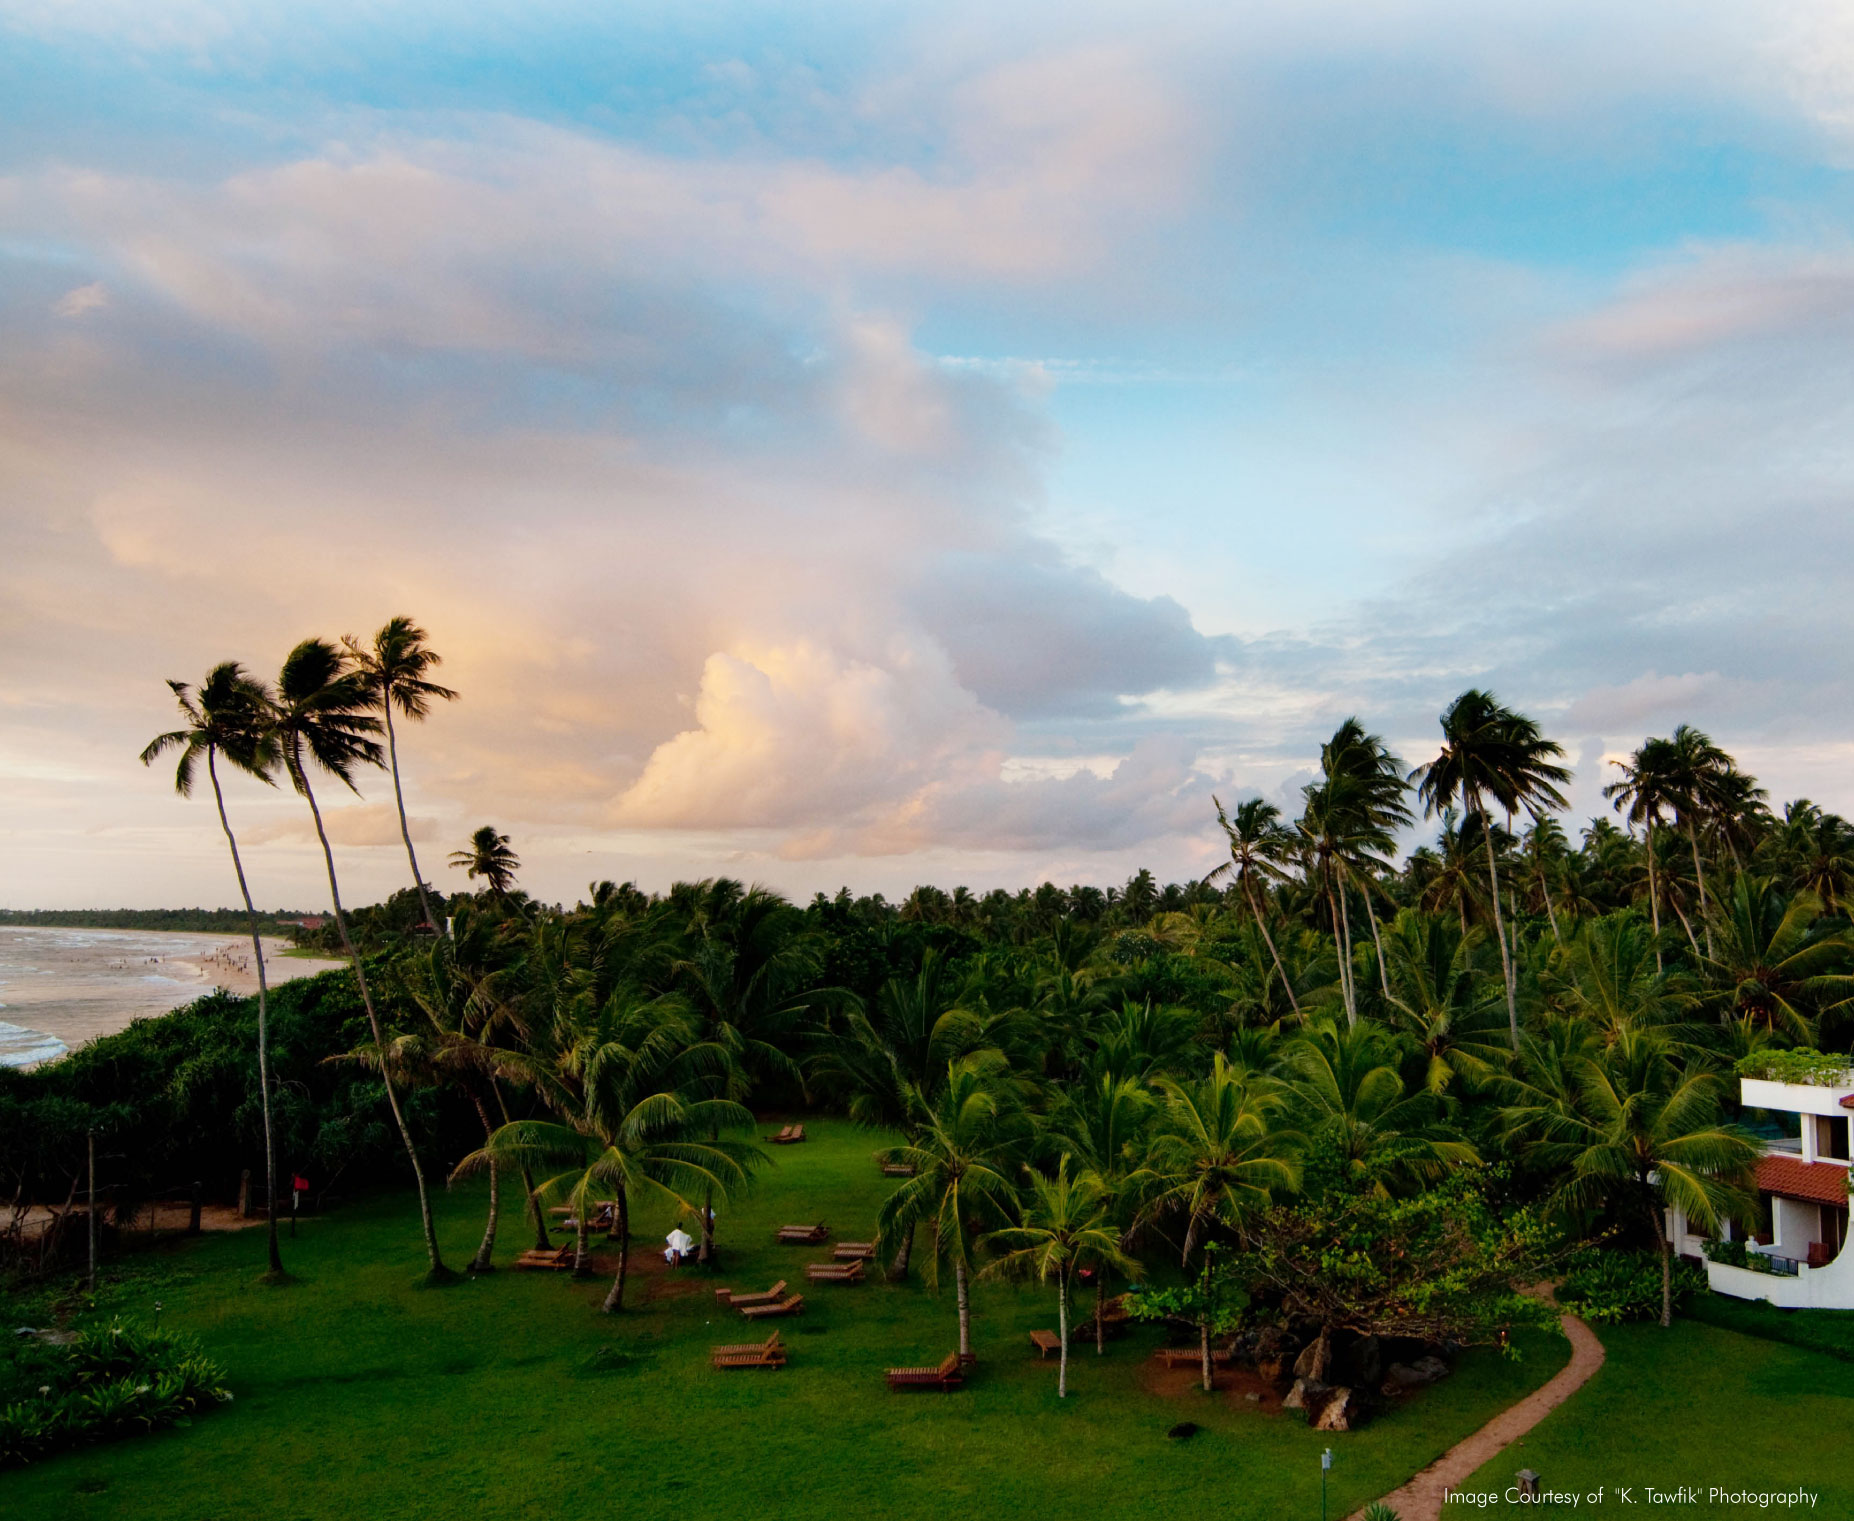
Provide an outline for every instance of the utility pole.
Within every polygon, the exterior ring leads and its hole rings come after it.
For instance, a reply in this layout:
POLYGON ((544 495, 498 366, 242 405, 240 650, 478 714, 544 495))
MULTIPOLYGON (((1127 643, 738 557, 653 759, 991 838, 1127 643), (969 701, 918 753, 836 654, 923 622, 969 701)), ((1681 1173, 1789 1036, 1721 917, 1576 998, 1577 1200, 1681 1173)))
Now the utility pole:
POLYGON ((98 1242, 98 1227, 96 1209, 95 1132, 92 1128, 87 1131, 88 1172, 87 1213, 88 1255, 88 1292, 94 1296, 96 1289, 98 1242))

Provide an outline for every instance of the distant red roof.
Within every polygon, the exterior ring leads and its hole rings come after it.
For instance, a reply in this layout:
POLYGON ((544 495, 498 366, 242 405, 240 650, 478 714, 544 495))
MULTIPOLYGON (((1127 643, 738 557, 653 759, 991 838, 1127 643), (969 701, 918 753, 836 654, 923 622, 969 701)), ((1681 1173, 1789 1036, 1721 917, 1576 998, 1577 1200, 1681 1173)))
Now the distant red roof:
POLYGON ((1808 1163, 1786 1156, 1770 1155, 1760 1159, 1756 1167, 1756 1185, 1759 1190, 1789 1198, 1846 1208, 1849 1196, 1848 1188, 1849 1168, 1829 1163, 1808 1163))
POLYGON ((1850 1094, 1842 1098, 1839 1102, 1841 1107, 1849 1109, 1854 1109, 1854 1094, 1850 1094))

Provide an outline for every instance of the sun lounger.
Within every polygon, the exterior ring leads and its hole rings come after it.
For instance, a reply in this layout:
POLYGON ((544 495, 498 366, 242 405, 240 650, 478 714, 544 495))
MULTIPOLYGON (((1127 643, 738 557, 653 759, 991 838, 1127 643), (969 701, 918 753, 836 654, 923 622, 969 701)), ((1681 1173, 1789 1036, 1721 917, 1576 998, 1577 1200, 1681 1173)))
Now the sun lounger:
POLYGON ((777 1240, 784 1244, 818 1244, 826 1240, 830 1234, 828 1226, 821 1222, 814 1225, 783 1225, 777 1231, 777 1240))
POLYGON ((776 1331, 766 1342, 713 1347, 711 1351, 711 1366, 717 1369, 755 1367, 779 1368, 785 1366, 786 1352, 776 1331))
MULTIPOLYGON (((1200 1348, 1162 1348, 1154 1354, 1155 1358, 1168 1368, 1181 1367, 1201 1367, 1202 1355, 1200 1348)), ((1214 1366, 1227 1366, 1233 1355, 1228 1350, 1213 1350, 1210 1357, 1214 1366)))
POLYGON ((886 1176, 895 1177, 910 1177, 915 1175, 915 1168, 909 1164, 898 1162, 889 1162, 882 1164, 882 1171, 886 1176))
POLYGON ((838 1262, 872 1261, 876 1255, 874 1242, 840 1242, 833 1248, 833 1256, 838 1262))
POLYGON ((863 1280, 865 1270, 861 1259, 848 1262, 824 1262, 807 1264, 806 1273, 809 1280, 816 1282, 857 1283, 863 1280))
POLYGON ((931 1388, 949 1391, 963 1384, 963 1374, 959 1354, 955 1352, 949 1355, 937 1368, 895 1368, 887 1370, 886 1376, 890 1389, 931 1388))
POLYGON ((547 1250, 531 1249, 523 1252, 513 1265, 517 1269, 544 1269, 553 1270, 570 1269, 574 1266, 575 1246, 564 1246, 557 1249, 547 1250))
POLYGON ((1032 1343, 1038 1350, 1040 1358, 1046 1358, 1050 1353, 1059 1351, 1061 1347, 1061 1339, 1057 1333, 1049 1330, 1033 1330, 1028 1334, 1032 1343))
POLYGON ((753 1305, 777 1302, 784 1293, 787 1286, 786 1280, 779 1280, 768 1290, 761 1293, 738 1294, 730 1289, 724 1288, 716 1290, 717 1299, 722 1305, 736 1308, 753 1305))
POLYGON ((761 1305, 751 1305, 740 1307, 740 1313, 747 1318, 752 1319, 780 1317, 803 1313, 804 1299, 802 1295, 794 1295, 780 1302, 761 1305))
POLYGON ((787 1124, 776 1135, 768 1136, 764 1138, 769 1144, 789 1144, 792 1140, 796 1126, 787 1124))

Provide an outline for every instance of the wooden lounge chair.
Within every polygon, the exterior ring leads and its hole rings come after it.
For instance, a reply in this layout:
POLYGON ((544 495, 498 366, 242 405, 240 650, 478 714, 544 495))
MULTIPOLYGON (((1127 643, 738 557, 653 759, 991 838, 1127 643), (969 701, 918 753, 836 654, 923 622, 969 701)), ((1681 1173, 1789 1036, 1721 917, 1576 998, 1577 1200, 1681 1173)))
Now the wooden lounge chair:
POLYGON ((953 1352, 938 1367, 924 1368, 893 1368, 886 1371, 886 1378, 891 1389, 935 1388, 947 1393, 963 1384, 963 1373, 959 1353, 953 1352))
POLYGON ((1061 1337, 1055 1332, 1047 1330, 1034 1330, 1029 1333, 1030 1340, 1039 1352, 1040 1358, 1046 1358, 1050 1353, 1059 1351, 1061 1347, 1061 1337))
POLYGON ((807 1139, 804 1125, 800 1123, 794 1127, 794 1132, 790 1139, 790 1143, 803 1143, 807 1139))
POLYGON ((783 1225, 776 1232, 778 1241, 784 1244, 818 1244, 826 1240, 830 1233, 827 1225, 821 1222, 814 1225, 783 1225))
POLYGON ((796 1126, 788 1124, 781 1129, 776 1135, 768 1136, 764 1138, 769 1144, 787 1144, 791 1142, 796 1126))
POLYGON ((716 1289, 716 1297, 722 1305, 736 1308, 753 1305, 777 1302, 784 1293, 787 1286, 786 1280, 779 1280, 768 1290, 761 1293, 740 1294, 726 1288, 716 1289))
POLYGON ((847 1262, 824 1262, 807 1264, 806 1273, 809 1280, 816 1282, 828 1282, 852 1284, 862 1282, 864 1275, 864 1265, 860 1259, 847 1262))
POLYGON ((563 1246, 557 1249, 544 1250, 530 1249, 522 1252, 513 1265, 517 1269, 569 1270, 574 1267, 575 1246, 563 1246))
POLYGON ((711 1366, 717 1369, 754 1367, 777 1368, 785 1366, 786 1352, 776 1331, 764 1343, 742 1344, 714 1347, 711 1351, 711 1366))
MULTIPOLYGON (((1161 1348, 1153 1356, 1167 1368, 1184 1367, 1201 1367, 1202 1357, 1201 1350, 1195 1347, 1185 1348, 1161 1348)), ((1212 1349, 1211 1357, 1213 1366, 1227 1366, 1233 1355, 1227 1350, 1212 1349)))
POLYGON ((875 1260, 875 1246, 873 1242, 840 1242, 833 1248, 833 1258, 840 1262, 858 1262, 875 1260))
POLYGON ((882 1165, 882 1171, 884 1175, 892 1177, 911 1177, 915 1175, 915 1168, 909 1164, 897 1162, 889 1162, 882 1165))
POLYGON ((802 1295, 793 1295, 783 1301, 761 1305, 740 1306, 740 1314, 750 1319, 781 1317, 803 1313, 804 1299, 802 1295))

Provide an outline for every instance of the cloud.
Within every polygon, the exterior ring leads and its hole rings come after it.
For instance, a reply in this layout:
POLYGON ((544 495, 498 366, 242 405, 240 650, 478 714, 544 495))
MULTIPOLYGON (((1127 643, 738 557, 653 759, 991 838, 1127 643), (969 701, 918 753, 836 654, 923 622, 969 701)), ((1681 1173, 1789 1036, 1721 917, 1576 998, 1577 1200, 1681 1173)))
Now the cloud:
MULTIPOLYGON (((347 848, 404 847, 396 807, 390 802, 369 803, 347 802, 318 796, 325 829, 332 844, 347 848)), ((306 805, 299 805, 300 817, 272 822, 242 832, 244 841, 253 845, 287 842, 312 845, 318 843, 306 805)), ((408 814, 407 827, 414 844, 430 844, 441 836, 437 819, 408 814)), ((428 874, 435 863, 427 862, 421 864, 428 874)))
POLYGON ((1563 723, 1582 732, 1628 733, 1659 719, 1687 715, 1707 704, 1724 684, 1718 672, 1661 676, 1651 671, 1622 685, 1595 688, 1581 695, 1564 713, 1563 723))
POLYGON ((78 318, 109 305, 109 293, 107 287, 99 281, 70 289, 55 303, 53 309, 56 315, 66 318, 78 318))

